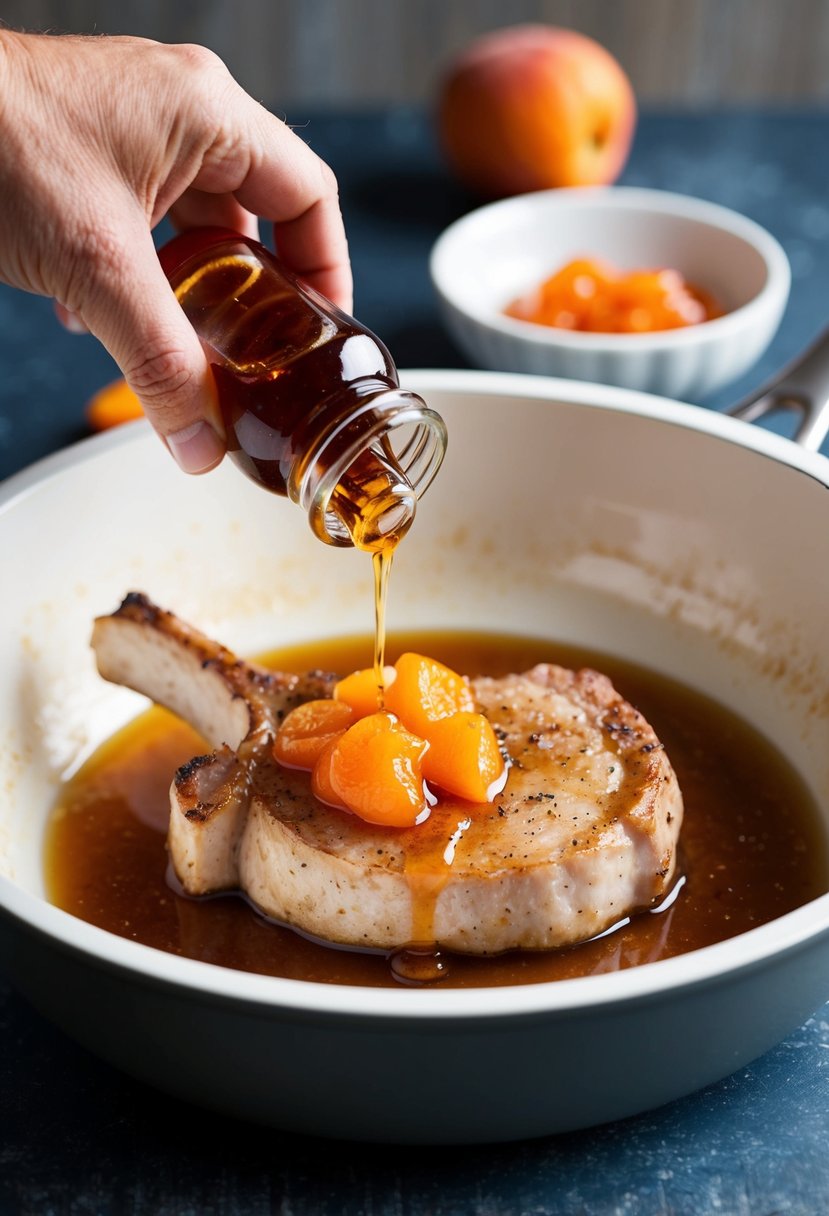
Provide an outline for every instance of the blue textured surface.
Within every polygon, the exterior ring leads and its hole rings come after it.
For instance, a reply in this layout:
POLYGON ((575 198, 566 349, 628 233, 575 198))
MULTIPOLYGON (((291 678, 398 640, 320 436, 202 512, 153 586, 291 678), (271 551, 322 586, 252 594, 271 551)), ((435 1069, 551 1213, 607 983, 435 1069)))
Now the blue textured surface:
MULTIPOLYGON (((792 263, 793 281, 790 302, 780 330, 764 358, 742 379, 704 404, 719 409, 742 398, 803 349, 829 322, 829 173, 825 159, 829 130, 829 114, 735 112, 706 115, 643 115, 622 184, 686 192, 734 208, 765 226, 781 241, 792 263)), ((446 177, 427 116, 418 111, 396 110, 384 115, 337 115, 312 117, 299 132, 337 171, 355 273, 355 309, 361 320, 385 339, 399 367, 461 367, 469 365, 440 327, 428 277, 428 252, 442 228, 479 203, 446 177)), ((55 323, 50 302, 0 287, 0 479, 84 434, 83 404, 96 389, 118 374, 113 362, 93 338, 68 335, 55 323)))
MULTIPOLYGON (((45 1022, 0 981, 0 1214, 101 1213, 203 1214, 213 1212, 323 1216, 377 1215, 520 1216, 572 1213, 576 1216, 774 1216, 814 1216, 829 1211, 829 1008, 825 1008, 788 1040, 736 1076, 657 1112, 591 1131, 541 1141, 481 1149, 406 1150, 323 1143, 257 1129, 205 1114, 153 1093, 88 1055, 45 1022)), ((787 314, 769 353, 741 382, 705 405, 720 408, 741 397, 804 347, 825 325, 829 308, 829 114, 739 112, 720 115, 643 115, 624 183, 676 190, 724 203, 759 221, 781 240, 793 264, 793 289, 787 314)), ((334 167, 340 179, 355 271, 357 315, 384 337, 400 366, 465 366, 440 329, 428 282, 427 254, 439 230, 476 203, 444 175, 425 115, 403 111, 380 116, 336 116, 312 118, 302 134, 334 167)), ((68 336, 53 321, 50 303, 0 289, 0 477, 83 435, 82 403, 116 371, 94 339, 68 336)))

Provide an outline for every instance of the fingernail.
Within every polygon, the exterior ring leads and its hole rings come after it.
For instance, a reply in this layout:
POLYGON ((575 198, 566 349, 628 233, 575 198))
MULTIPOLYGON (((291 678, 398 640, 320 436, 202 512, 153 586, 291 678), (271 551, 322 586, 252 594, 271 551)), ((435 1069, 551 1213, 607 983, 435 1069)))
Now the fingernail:
POLYGON ((63 317, 63 322, 64 326, 70 333, 77 334, 87 334, 89 330, 82 320, 75 314, 71 312, 66 312, 63 317))
POLYGON ((181 468, 188 473, 200 473, 209 470, 219 462, 224 452, 224 446, 219 438, 207 422, 201 420, 166 437, 166 442, 172 454, 181 468))

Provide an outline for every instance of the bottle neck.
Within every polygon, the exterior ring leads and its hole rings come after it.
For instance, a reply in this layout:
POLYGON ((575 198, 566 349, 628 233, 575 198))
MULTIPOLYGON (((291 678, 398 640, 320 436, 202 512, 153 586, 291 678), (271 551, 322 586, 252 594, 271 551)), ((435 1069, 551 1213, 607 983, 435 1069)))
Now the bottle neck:
POLYGON ((296 462, 287 487, 289 496, 306 510, 313 532, 326 543, 341 546, 355 546, 373 552, 394 547, 412 523, 417 502, 436 476, 446 449, 447 435, 444 421, 416 394, 380 381, 365 380, 349 387, 354 402, 349 410, 333 412, 339 419, 310 445, 302 460, 296 462))
POLYGON ((354 545, 374 552, 392 547, 411 525, 417 501, 437 473, 446 447, 445 424, 416 394, 399 388, 396 370, 387 350, 375 336, 294 278, 268 250, 254 241, 224 229, 211 228, 186 231, 160 250, 159 258, 181 304, 206 348, 216 356, 216 380, 231 402, 240 464, 252 478, 277 493, 285 493, 305 509, 314 533, 327 544, 354 545), (261 379, 278 383, 267 407, 264 398, 251 405, 250 384, 261 379), (236 425, 237 418, 249 425, 246 437, 236 425))

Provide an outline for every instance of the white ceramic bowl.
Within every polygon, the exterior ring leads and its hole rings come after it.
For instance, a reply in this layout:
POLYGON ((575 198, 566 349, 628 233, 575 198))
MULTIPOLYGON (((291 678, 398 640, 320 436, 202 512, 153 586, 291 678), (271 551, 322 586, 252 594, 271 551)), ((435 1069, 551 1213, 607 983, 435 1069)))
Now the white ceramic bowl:
POLYGON ((431 275, 447 329, 474 366, 490 369, 560 376, 611 384, 698 401, 746 372, 766 348, 777 329, 788 298, 791 274, 786 256, 778 242, 756 223, 724 207, 688 197, 654 190, 614 188, 552 190, 518 196, 480 208, 452 224, 435 243, 430 262, 431 275), (713 294, 727 311, 724 316, 695 327, 649 334, 595 334, 556 329, 506 317, 502 309, 573 258, 596 257, 624 269, 670 267, 713 294))
MULTIPOLYGON (((381 990, 320 985, 240 973, 159 952, 85 924, 46 902, 42 866, 42 834, 60 775, 144 705, 142 698, 98 679, 88 644, 92 617, 113 610, 127 589, 141 589, 242 653, 315 637, 368 632, 372 608, 368 560, 316 542, 299 510, 257 489, 228 463, 200 480, 182 476, 143 423, 82 443, 7 483, 0 494, 3 589, 0 608, 0 962, 34 1003, 90 1049, 154 1085, 204 1105, 294 1130, 367 1139, 424 1142, 508 1140, 581 1127, 651 1108, 729 1074, 797 1028, 829 994, 829 895, 731 941, 636 969, 549 984, 476 990, 381 990)), ((719 699, 777 741, 820 801, 829 837, 829 671, 825 607, 829 597, 829 462, 767 432, 714 413, 626 391, 527 377, 470 372, 419 372, 403 379, 445 415, 451 439, 447 459, 394 566, 390 627, 492 628, 599 647, 667 672, 719 699)))

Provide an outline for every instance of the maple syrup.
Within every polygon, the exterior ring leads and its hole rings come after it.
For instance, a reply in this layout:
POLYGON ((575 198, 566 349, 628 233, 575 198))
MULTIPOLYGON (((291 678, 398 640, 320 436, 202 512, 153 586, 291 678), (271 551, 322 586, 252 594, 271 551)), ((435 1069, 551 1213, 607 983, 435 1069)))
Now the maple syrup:
POLYGON ((328 544, 353 546, 374 555, 374 662, 379 702, 382 706, 387 588, 394 550, 413 522, 417 501, 435 476, 444 455, 447 437, 443 420, 414 393, 400 388, 397 371, 388 350, 375 335, 299 280, 259 242, 222 228, 193 228, 162 247, 158 256, 181 306, 199 336, 211 362, 230 457, 255 483, 304 507, 315 535, 328 544))
POLYGON ((411 525, 418 500, 440 467, 447 442, 444 421, 414 393, 401 388, 390 353, 375 335, 294 276, 262 244, 223 228, 196 228, 179 235, 161 249, 158 256, 180 304, 202 342, 212 366, 229 456, 256 483, 303 506, 315 535, 327 543, 390 553, 411 525))

